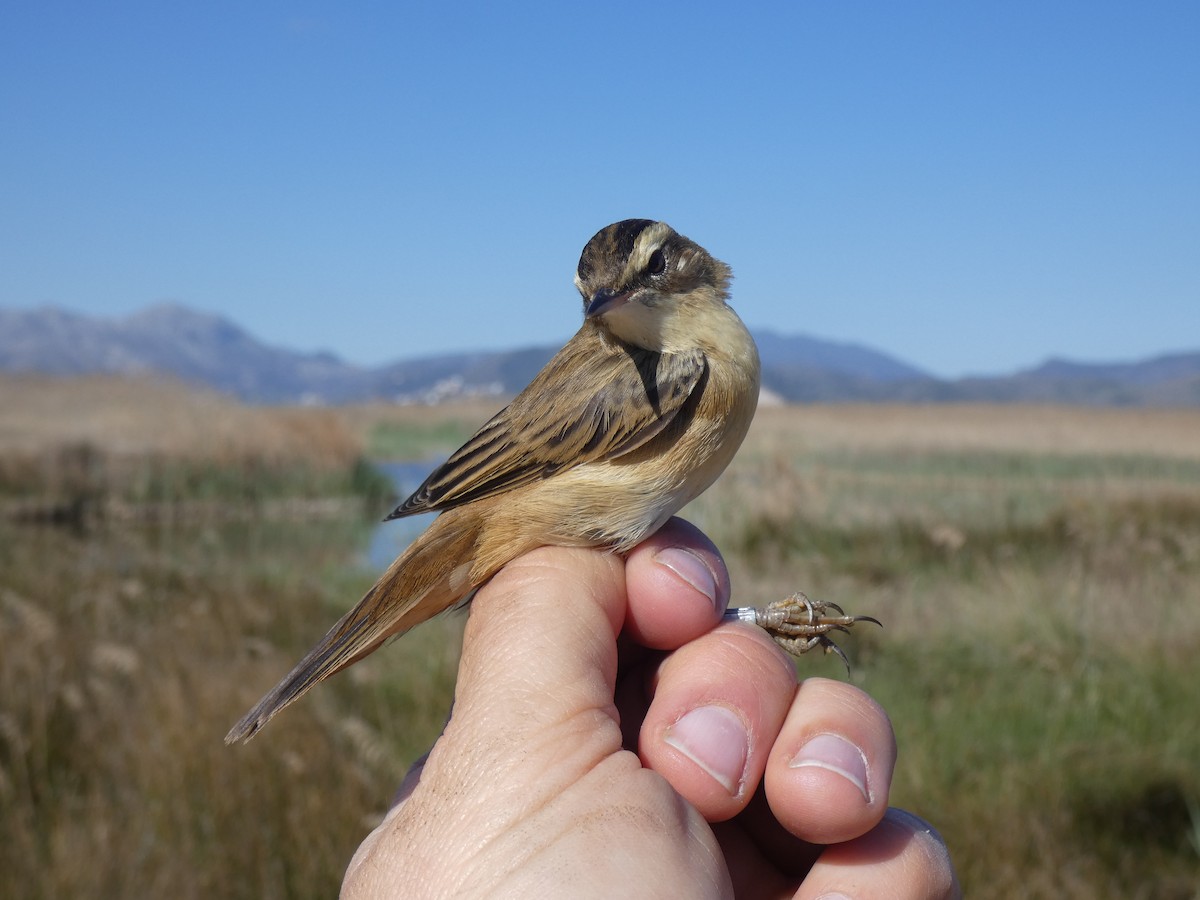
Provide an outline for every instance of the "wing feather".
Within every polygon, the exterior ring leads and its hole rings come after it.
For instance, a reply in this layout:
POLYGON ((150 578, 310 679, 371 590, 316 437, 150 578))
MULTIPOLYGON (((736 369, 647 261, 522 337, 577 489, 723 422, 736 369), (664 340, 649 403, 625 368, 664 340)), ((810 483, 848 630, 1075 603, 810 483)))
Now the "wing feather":
POLYGON ((427 511, 443 510, 524 485, 585 462, 616 458, 637 448, 661 432, 682 409, 705 373, 706 363, 702 353, 659 354, 614 341, 585 326, 538 375, 530 385, 430 475, 422 485, 387 518, 391 519, 427 511))

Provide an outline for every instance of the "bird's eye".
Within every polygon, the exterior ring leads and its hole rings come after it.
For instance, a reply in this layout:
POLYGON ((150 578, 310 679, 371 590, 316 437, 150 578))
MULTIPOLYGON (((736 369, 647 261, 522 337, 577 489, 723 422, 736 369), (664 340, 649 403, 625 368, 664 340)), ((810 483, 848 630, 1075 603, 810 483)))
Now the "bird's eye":
POLYGON ((654 250, 649 259, 646 268, 647 274, 654 276, 662 274, 665 270, 666 266, 666 261, 665 256, 661 248, 654 250))

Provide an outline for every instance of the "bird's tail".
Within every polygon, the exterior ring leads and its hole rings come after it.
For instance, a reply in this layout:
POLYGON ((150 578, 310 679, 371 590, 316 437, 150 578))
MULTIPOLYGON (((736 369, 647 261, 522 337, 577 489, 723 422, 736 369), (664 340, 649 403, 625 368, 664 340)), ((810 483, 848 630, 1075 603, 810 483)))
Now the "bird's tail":
POLYGON ((392 635, 400 634, 446 609, 478 587, 469 574, 480 527, 478 516, 458 516, 456 510, 445 512, 391 565, 359 603, 331 628, 319 643, 229 731, 224 740, 228 744, 251 739, 270 719, 324 679, 368 655, 392 635))

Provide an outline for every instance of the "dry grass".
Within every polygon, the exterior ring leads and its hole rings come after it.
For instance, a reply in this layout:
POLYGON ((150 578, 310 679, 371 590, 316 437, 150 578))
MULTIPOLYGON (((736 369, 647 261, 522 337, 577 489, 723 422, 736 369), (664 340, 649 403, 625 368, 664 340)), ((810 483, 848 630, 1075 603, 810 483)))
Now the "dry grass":
MULTIPOLYGON (((887 627, 846 639, 856 679, 882 701, 894 719, 901 750, 894 800, 936 822, 948 841, 970 896, 1195 897, 1200 858, 1192 809, 1200 807, 1200 684, 1193 664, 1200 650, 1200 415, 1193 413, 998 407, 815 407, 763 410, 743 452, 722 481, 688 510, 725 550, 739 601, 768 599, 800 588, 881 618, 887 627)), ((5 381, 0 398, 0 473, 51 449, 38 490, 107 472, 107 488, 136 504, 147 500, 129 487, 146 467, 187 464, 207 477, 170 481, 175 494, 252 511, 246 516, 100 519, 78 530, 0 522, 0 896, 329 897, 354 846, 383 809, 404 768, 436 735, 452 690, 459 619, 440 620, 312 693, 247 748, 224 748, 223 732, 368 585, 357 559, 369 528, 351 507, 306 520, 273 515, 245 486, 274 468, 307 474, 274 484, 276 504, 347 490, 358 454, 367 444, 426 454, 486 419, 494 408, 249 409, 218 397, 152 383, 5 381)), ((800 671, 844 677, 835 659, 802 659, 800 671)))
MULTIPOLYGON (((42 376, 0 376, 0 518, 73 522, 96 518, 117 519, 184 514, 191 517, 238 516, 238 507, 309 500, 382 489, 364 462, 365 446, 334 410, 248 407, 220 395, 165 381, 100 377, 71 379, 42 376)), ((310 507, 317 515, 329 511, 327 503, 310 507)))
POLYGON ((455 663, 451 650, 423 656, 433 698, 426 707, 408 707, 406 720, 389 721, 387 692, 343 679, 273 724, 270 737, 236 749, 224 746, 222 736, 234 719, 293 662, 301 649, 368 580, 366 573, 345 574, 362 530, 261 522, 230 526, 106 530, 81 538, 61 529, 0 527, 0 643, 0 691, 0 895, 32 897, 332 897, 352 850, 399 781, 404 763, 428 743, 445 713, 443 695, 455 663))
POLYGON ((1200 410, 1136 409, 1001 405, 944 405, 852 405, 793 407, 765 407, 759 410, 754 425, 754 447, 761 452, 806 452, 832 449, 883 450, 893 453, 924 451, 976 451, 1071 455, 1139 455, 1200 460, 1200 410))
POLYGON ((0 375, 0 452, 6 455, 44 452, 62 446, 92 445, 113 456, 164 456, 233 462, 251 456, 265 460, 291 461, 302 460, 315 466, 342 466, 363 447, 346 428, 337 412, 322 409, 270 408, 249 407, 221 395, 158 379, 134 379, 100 376, 73 379, 33 375, 0 375))

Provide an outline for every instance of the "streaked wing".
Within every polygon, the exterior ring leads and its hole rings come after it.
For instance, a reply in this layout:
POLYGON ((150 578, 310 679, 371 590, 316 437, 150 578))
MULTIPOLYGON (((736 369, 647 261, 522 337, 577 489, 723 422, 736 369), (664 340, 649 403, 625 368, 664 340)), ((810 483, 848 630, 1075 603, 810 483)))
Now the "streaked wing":
POLYGON ((564 347, 513 402, 485 425, 429 477, 389 518, 449 508, 520 486, 591 460, 618 457, 635 449, 662 431, 682 409, 707 369, 703 353, 658 354, 631 347, 617 349, 594 334, 581 332, 564 347))

